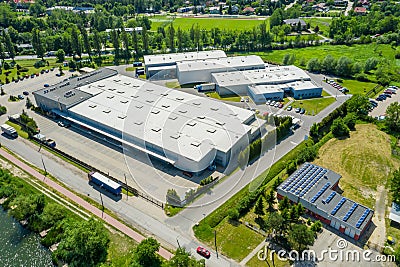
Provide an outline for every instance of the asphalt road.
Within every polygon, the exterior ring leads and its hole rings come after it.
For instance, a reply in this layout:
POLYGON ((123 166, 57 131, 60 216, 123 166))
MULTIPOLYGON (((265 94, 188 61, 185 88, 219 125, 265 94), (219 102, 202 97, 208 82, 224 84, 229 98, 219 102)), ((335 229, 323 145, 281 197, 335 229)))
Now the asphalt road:
MULTIPOLYGON (((192 230, 193 225, 202 219, 204 214, 209 214, 230 198, 266 169, 291 150, 304 139, 313 123, 319 121, 346 100, 349 96, 337 96, 337 101, 315 116, 302 115, 303 124, 295 133, 278 144, 275 149, 267 151, 260 159, 242 171, 238 171, 218 185, 183 211, 172 218, 153 216, 151 209, 147 213, 136 207, 135 201, 122 199, 118 201, 107 197, 103 198, 105 206, 130 224, 145 232, 155 236, 160 239, 161 243, 169 247, 176 248, 179 244, 192 252, 196 257, 202 258, 194 252, 196 248, 200 243, 194 238, 192 230)), ((87 182, 85 173, 59 159, 45 151, 38 152, 38 147, 27 141, 20 138, 14 141, 0 135, 0 143, 12 151, 39 168, 44 168, 42 158, 48 172, 72 189, 91 198, 100 203, 100 196, 97 190, 93 189, 87 182)), ((206 261, 208 266, 235 266, 237 263, 221 255, 217 259, 215 251, 209 248, 212 252, 211 258, 206 261)), ((8 97, 0 97, 0 103, 13 107, 8 110, 20 112, 24 101, 17 103, 8 103, 3 100, 8 97)), ((46 80, 38 80, 38 86, 46 80)), ((9 90, 25 90, 19 88, 9 90)), ((4 115, 0 120, 5 120, 4 115)), ((54 77, 49 76, 51 81, 54 77)), ((37 88, 31 86, 32 90, 37 88)))

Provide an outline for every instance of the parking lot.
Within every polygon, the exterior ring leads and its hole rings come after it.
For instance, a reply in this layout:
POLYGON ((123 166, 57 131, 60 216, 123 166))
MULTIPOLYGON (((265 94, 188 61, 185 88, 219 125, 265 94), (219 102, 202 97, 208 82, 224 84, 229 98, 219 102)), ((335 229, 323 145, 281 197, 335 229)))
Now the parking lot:
POLYGON ((370 116, 375 117, 385 115, 387 107, 392 103, 396 102, 400 102, 400 93, 398 89, 396 93, 397 94, 392 94, 390 98, 386 98, 385 100, 380 101, 376 101, 378 104, 378 106, 371 111, 369 112, 370 116))

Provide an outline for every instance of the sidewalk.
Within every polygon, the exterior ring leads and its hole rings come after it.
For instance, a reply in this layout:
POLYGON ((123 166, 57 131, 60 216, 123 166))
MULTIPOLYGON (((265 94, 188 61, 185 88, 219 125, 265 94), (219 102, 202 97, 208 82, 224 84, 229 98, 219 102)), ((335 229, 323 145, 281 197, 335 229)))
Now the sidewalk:
MULTIPOLYGON (((43 181, 46 184, 59 192, 97 217, 101 219, 108 224, 112 226, 128 236, 134 239, 138 243, 142 241, 145 237, 135 231, 107 214, 103 214, 103 212, 76 195, 55 182, 45 177, 41 174, 23 162, 19 160, 5 151, 0 148, 0 155, 2 156, 25 171, 39 180, 43 181)), ((159 255, 168 260, 173 256, 170 252, 161 247, 158 252, 159 255)))

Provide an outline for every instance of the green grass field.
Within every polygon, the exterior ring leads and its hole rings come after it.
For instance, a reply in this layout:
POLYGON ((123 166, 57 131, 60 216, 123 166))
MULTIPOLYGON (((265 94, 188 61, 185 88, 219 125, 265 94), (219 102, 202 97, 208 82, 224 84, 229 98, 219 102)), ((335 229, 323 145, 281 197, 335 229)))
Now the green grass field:
POLYGON ((365 94, 369 91, 373 89, 377 84, 376 83, 368 82, 362 82, 355 80, 347 79, 343 79, 343 82, 341 83, 340 84, 348 89, 350 94, 365 94))
POLYGON ((310 115, 316 115, 331 104, 335 102, 335 98, 333 97, 326 97, 322 98, 318 98, 305 100, 296 100, 290 104, 294 108, 303 108, 307 111, 306 112, 305 114, 310 115))
POLYGON ((219 100, 235 102, 240 102, 241 98, 240 96, 232 96, 222 97, 216 92, 212 92, 208 93, 204 93, 209 97, 214 98, 219 100))
POLYGON ((318 26, 319 28, 319 33, 325 36, 327 36, 329 33, 329 26, 332 20, 331 18, 306 18, 303 20, 307 23, 310 23, 311 28, 313 31, 315 27, 318 26))
POLYGON ((264 21, 267 25, 267 28, 269 28, 269 20, 264 18, 265 19, 248 19, 208 18, 188 18, 176 17, 175 19, 165 16, 157 16, 149 19, 152 21, 151 30, 157 30, 158 27, 163 27, 167 26, 172 22, 176 29, 180 27, 183 30, 188 30, 194 25, 198 24, 201 29, 209 30, 215 28, 230 30, 243 30, 247 29, 249 30, 256 26, 262 24, 264 21))
POLYGON ((17 124, 13 123, 9 121, 8 121, 5 123, 13 127, 15 127, 13 128, 17 131, 18 135, 19 136, 26 139, 28 138, 28 133, 22 130, 21 126, 17 124))
POLYGON ((274 260, 273 262, 271 258, 270 260, 270 255, 267 255, 267 257, 265 261, 262 261, 258 259, 257 255, 253 256, 246 264, 246 266, 251 267, 272 267, 270 266, 279 267, 286 267, 291 266, 290 262, 288 261, 280 261, 275 252, 273 255, 274 260))
POLYGON ((313 47, 299 48, 295 49, 275 50, 268 52, 262 52, 254 53, 262 57, 264 61, 269 61, 281 64, 285 54, 295 54, 296 58, 295 65, 299 66, 300 60, 303 59, 307 62, 310 58, 318 58, 321 60, 328 54, 332 55, 334 58, 338 59, 342 56, 345 56, 355 61, 364 62, 371 57, 386 58, 391 61, 395 61, 395 55, 396 51, 392 49, 390 45, 380 44, 374 44, 356 45, 351 46, 341 45, 324 45, 313 47))
POLYGON ((356 131, 352 131, 349 138, 343 140, 333 139, 330 140, 320 148, 318 155, 318 159, 314 160, 316 164, 332 170, 342 175, 339 185, 342 190, 344 190, 343 196, 348 197, 370 208, 374 208, 375 202, 375 194, 378 185, 386 185, 390 172, 400 167, 400 161, 392 156, 389 136, 383 132, 377 129, 376 125, 368 124, 360 124, 356 126, 356 131))

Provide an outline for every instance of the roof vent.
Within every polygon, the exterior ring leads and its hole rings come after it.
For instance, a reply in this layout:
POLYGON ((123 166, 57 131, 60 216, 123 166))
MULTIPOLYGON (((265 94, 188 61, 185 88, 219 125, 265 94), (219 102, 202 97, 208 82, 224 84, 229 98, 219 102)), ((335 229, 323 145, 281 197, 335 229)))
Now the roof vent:
POLYGON ((197 141, 193 141, 191 144, 192 146, 199 147, 201 143, 197 141))
POLYGON ((196 122, 190 122, 188 123, 187 124, 187 125, 192 126, 192 127, 196 125, 196 122))
POLYGON ((151 130, 155 132, 160 132, 161 130, 161 128, 152 128, 151 130))

